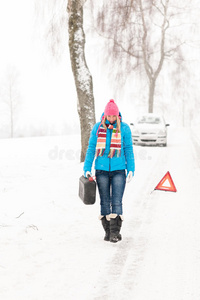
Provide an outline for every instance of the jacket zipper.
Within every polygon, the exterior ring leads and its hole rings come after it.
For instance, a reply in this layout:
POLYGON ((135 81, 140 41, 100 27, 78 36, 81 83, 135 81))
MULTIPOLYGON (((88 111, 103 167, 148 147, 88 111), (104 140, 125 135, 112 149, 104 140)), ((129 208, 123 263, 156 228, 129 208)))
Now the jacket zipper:
MULTIPOLYGON (((111 158, 109 158, 109 172, 111 169, 111 158)), ((108 129, 110 130, 110 146, 111 144, 111 139, 112 133, 112 129, 108 129)))

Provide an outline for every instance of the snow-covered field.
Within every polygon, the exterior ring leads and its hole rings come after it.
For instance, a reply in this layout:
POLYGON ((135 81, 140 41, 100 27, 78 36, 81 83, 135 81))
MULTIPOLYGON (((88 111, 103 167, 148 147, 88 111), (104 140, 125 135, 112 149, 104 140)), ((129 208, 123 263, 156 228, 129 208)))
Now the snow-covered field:
POLYGON ((0 300, 69 300, 73 299, 88 300, 134 299, 139 300, 200 300, 200 197, 200 139, 197 130, 192 131, 184 129, 170 128, 168 148, 144 147, 135 146, 136 167, 135 178, 127 185, 124 197, 124 220, 122 230, 123 240, 116 244, 103 241, 104 234, 99 219, 99 197, 93 206, 85 206, 78 197, 78 180, 82 173, 83 165, 79 163, 80 136, 47 137, 5 140, 0 140, 0 242, 0 300), (168 170, 176 186, 178 193, 159 191, 153 191, 155 187, 168 170))

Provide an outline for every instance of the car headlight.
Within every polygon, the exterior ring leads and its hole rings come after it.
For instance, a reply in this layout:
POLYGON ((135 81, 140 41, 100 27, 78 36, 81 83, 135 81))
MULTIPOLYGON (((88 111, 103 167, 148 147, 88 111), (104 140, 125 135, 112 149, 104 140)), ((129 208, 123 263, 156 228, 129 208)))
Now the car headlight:
POLYGON ((132 131, 132 135, 139 135, 139 131, 137 129, 133 129, 132 131))
POLYGON ((160 130, 158 133, 158 135, 166 135, 166 131, 164 130, 160 130))

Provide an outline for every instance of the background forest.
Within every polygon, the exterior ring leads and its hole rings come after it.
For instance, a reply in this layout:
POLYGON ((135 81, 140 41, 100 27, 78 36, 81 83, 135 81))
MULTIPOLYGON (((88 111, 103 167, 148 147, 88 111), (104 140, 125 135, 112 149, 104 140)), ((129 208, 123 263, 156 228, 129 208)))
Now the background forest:
MULTIPOLYGON (((194 0, 190 1, 113 1, 109 4, 105 1, 65 1, 43 0, 17 1, 10 0, 0 4, 1 35, 2 43, 1 51, 0 90, 0 138, 48 135, 60 135, 80 132, 79 116, 77 109, 77 93, 74 82, 69 47, 69 19, 74 17, 70 10, 70 6, 76 5, 76 9, 83 9, 83 28, 85 36, 84 55, 91 77, 93 88, 91 92, 95 108, 90 107, 86 115, 88 119, 92 115, 88 112, 94 112, 98 121, 105 104, 110 98, 114 98, 118 104, 126 122, 133 122, 139 113, 151 111, 162 113, 170 124, 176 126, 195 126, 199 124, 200 105, 199 100, 200 89, 199 85, 200 73, 200 48, 199 37, 200 27, 199 20, 200 6, 199 1, 194 0)), ((86 80, 86 74, 81 72, 82 80, 86 80)))

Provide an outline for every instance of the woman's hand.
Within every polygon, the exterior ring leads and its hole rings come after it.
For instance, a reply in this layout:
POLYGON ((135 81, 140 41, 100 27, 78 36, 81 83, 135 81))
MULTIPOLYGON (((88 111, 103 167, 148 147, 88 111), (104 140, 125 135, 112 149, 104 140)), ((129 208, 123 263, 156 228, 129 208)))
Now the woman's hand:
POLYGON ((131 172, 130 170, 126 178, 126 182, 128 183, 132 180, 133 174, 132 170, 131 172))
POLYGON ((84 173, 85 178, 91 177, 92 176, 91 172, 87 171, 84 173))

